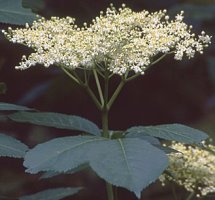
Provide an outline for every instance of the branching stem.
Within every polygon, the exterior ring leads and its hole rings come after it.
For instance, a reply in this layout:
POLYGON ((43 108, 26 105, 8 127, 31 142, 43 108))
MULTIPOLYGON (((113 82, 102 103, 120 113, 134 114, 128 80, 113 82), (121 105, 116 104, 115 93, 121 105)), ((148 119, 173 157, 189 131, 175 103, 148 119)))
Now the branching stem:
POLYGON ((102 107, 104 104, 104 99, 101 87, 99 79, 97 73, 96 69, 93 69, 93 72, 97 87, 100 99, 101 105, 102 107))

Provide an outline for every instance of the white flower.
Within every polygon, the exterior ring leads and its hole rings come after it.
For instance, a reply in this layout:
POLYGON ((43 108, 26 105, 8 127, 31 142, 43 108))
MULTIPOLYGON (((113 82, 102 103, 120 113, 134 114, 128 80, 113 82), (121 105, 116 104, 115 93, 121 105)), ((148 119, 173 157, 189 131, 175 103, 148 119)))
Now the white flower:
POLYGON ((84 69, 91 69, 97 67, 96 63, 112 73, 122 75, 130 72, 143 74, 155 59, 164 54, 175 53, 174 59, 180 60, 185 56, 192 58, 196 51, 202 53, 204 48, 210 43, 211 37, 203 33, 196 38, 191 32, 191 28, 183 22, 183 11, 175 17, 175 20, 169 20, 169 16, 166 14, 166 10, 150 13, 144 10, 140 12, 135 12, 128 8, 124 5, 118 10, 111 5, 107 10, 105 14, 101 12, 99 17, 95 18, 89 26, 85 22, 82 27, 75 26, 75 19, 69 17, 63 18, 53 17, 49 20, 42 18, 34 22, 31 26, 26 24, 25 28, 19 28, 14 30, 10 28, 6 31, 2 31, 11 42, 22 44, 34 49, 35 52, 31 54, 28 58, 23 59, 16 68, 23 69, 36 65, 38 63, 48 67, 53 64, 65 67, 73 70, 77 68, 84 69))
POLYGON ((164 174, 159 178, 163 186, 168 181, 173 181, 182 186, 188 191, 192 192, 196 192, 198 197, 205 196, 210 193, 215 193, 215 146, 210 144, 203 146, 209 150, 204 150, 198 147, 186 146, 180 143, 173 143, 169 146, 181 153, 171 153, 169 156, 169 166, 167 170, 174 176, 167 175, 169 174, 164 174))

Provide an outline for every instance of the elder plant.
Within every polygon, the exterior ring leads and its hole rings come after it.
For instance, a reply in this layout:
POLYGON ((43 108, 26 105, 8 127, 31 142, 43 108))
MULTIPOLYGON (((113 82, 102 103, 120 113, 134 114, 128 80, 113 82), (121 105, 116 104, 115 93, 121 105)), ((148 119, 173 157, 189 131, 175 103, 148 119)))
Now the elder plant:
POLYGON ((48 68, 54 65, 63 70, 72 80, 85 89, 101 113, 102 122, 101 129, 94 123, 86 119, 76 116, 48 112, 24 111, 8 115, 9 118, 17 122, 24 122, 65 129, 80 131, 85 135, 56 138, 38 145, 32 149, 28 150, 24 157, 24 165, 29 173, 45 172, 45 176, 63 173, 72 173, 89 166, 95 171, 97 175, 106 181, 108 200, 115 200, 112 186, 122 187, 134 192, 137 198, 141 198, 141 191, 158 178, 168 166, 168 155, 174 147, 165 147, 161 145, 159 139, 181 142, 192 145, 198 144, 207 138, 206 134, 198 130, 179 124, 171 124, 152 126, 141 126, 131 127, 126 130, 119 131, 109 130, 108 121, 108 115, 111 108, 125 84, 139 76, 143 76, 145 71, 169 54, 173 54, 175 60, 181 60, 186 57, 191 58, 197 53, 202 54, 204 49, 210 43, 211 37, 206 35, 204 31, 199 35, 192 34, 192 27, 183 22, 183 12, 179 13, 174 19, 170 19, 165 10, 152 13, 147 11, 135 12, 124 5, 118 9, 111 5, 105 13, 101 12, 99 16, 94 19, 91 24, 84 23, 82 27, 76 26, 74 18, 69 17, 63 18, 53 17, 49 20, 38 18, 32 25, 26 24, 25 28, 9 29, 3 32, 10 42, 22 44, 34 50, 29 56, 23 55, 22 59, 16 69, 24 70, 39 64, 48 68), (120 80, 113 93, 109 92, 109 84, 114 76, 118 76, 120 80), (97 91, 91 89, 89 82, 92 78, 96 81, 97 91))

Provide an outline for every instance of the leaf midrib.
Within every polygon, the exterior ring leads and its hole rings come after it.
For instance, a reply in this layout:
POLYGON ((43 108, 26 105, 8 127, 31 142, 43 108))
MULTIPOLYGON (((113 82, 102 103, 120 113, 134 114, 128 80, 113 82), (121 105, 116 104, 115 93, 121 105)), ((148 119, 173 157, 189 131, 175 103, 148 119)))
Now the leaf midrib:
POLYGON ((125 149, 123 143, 124 142, 120 139, 118 139, 118 141, 120 145, 122 151, 123 157, 125 161, 126 165, 129 175, 131 178, 132 180, 132 175, 131 170, 129 166, 127 158, 125 149))
POLYGON ((0 12, 6 13, 4 12, 9 13, 16 14, 23 15, 26 16, 24 15, 32 16, 32 14, 30 13, 26 13, 15 11, 8 10, 4 9, 0 9, 0 12))

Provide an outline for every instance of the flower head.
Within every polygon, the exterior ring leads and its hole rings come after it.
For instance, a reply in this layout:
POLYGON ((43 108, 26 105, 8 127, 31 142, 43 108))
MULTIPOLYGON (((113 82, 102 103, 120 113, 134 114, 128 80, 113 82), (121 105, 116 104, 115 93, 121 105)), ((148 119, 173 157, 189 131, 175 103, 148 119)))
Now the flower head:
POLYGON ((173 143, 170 147, 180 152, 181 153, 173 153, 169 155, 169 166, 167 170, 173 175, 171 176, 167 174, 160 175, 160 180, 164 186, 167 181, 173 181, 182 186, 189 192, 196 192, 198 197, 205 196, 209 193, 215 193, 215 146, 210 144, 203 146, 209 150, 204 150, 198 147, 186 146, 180 143, 173 143))
POLYGON ((11 42, 23 44, 35 50, 29 57, 23 56, 22 60, 16 68, 21 69, 26 69, 38 63, 48 67, 53 64, 65 67, 71 69, 79 68, 84 69, 91 69, 100 66, 104 69, 108 69, 111 73, 122 75, 131 71, 142 74, 149 66, 153 64, 156 59, 163 55, 174 53, 174 59, 181 60, 185 55, 189 58, 193 57, 196 51, 202 53, 204 48, 210 43, 211 37, 202 32, 202 34, 196 37, 191 31, 191 27, 183 22, 183 12, 177 15, 174 20, 170 20, 168 15, 166 15, 166 10, 150 13, 144 10, 140 12, 135 12, 128 8, 124 5, 118 10, 111 5, 107 10, 105 14, 101 12, 100 16, 95 18, 90 25, 84 24, 79 28, 75 23, 75 19, 69 17, 63 18, 53 17, 49 20, 41 18, 36 21, 30 26, 27 24, 25 28, 20 28, 13 30, 10 28, 3 32, 11 42))

